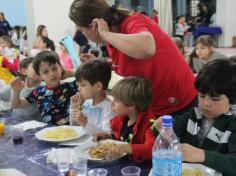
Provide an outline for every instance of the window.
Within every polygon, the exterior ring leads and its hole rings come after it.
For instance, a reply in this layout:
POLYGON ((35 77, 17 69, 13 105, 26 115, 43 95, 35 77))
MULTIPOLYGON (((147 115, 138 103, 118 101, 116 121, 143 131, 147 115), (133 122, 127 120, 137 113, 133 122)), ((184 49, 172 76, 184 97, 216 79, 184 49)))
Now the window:
POLYGON ((191 16, 195 17, 196 15, 197 17, 198 11, 197 5, 199 4, 199 0, 191 0, 190 3, 190 10, 191 16))

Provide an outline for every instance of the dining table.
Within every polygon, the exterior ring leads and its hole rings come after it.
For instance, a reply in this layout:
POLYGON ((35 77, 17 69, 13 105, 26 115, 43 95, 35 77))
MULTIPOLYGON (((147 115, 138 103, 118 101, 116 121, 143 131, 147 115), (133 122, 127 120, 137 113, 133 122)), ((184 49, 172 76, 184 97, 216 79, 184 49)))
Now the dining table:
MULTIPOLYGON (((67 147, 72 148, 72 146, 62 146, 57 143, 49 142, 40 140, 35 137, 35 133, 41 130, 50 126, 50 125, 38 128, 31 129, 24 132, 23 139, 23 143, 19 145, 14 145, 12 140, 11 133, 11 126, 19 123, 26 122, 29 118, 14 113, 10 111, 4 111, 0 113, 0 117, 5 119, 5 134, 0 136, 0 169, 4 169, 11 168, 16 169, 24 174, 28 176, 55 176, 60 174, 55 164, 51 164, 47 163, 47 156, 50 151, 54 148, 60 148, 67 147)), ((121 169, 127 166, 138 166, 141 170, 140 176, 148 176, 151 168, 151 161, 140 163, 136 163, 131 160, 129 156, 125 156, 117 160, 111 161, 109 162, 88 160, 87 171, 94 168, 104 168, 108 171, 107 176, 121 176, 121 169)))

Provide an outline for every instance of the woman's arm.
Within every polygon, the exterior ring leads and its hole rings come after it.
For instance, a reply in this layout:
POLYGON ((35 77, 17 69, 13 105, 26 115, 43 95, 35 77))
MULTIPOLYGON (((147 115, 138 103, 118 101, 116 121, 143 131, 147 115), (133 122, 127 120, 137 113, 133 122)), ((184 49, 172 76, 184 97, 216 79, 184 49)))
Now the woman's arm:
POLYGON ((134 34, 125 34, 110 32, 107 23, 102 19, 95 19, 94 21, 93 28, 98 31, 102 39, 110 44, 125 54, 131 57, 139 59, 151 57, 155 54, 156 48, 155 41, 151 33, 149 32, 142 32, 134 34))

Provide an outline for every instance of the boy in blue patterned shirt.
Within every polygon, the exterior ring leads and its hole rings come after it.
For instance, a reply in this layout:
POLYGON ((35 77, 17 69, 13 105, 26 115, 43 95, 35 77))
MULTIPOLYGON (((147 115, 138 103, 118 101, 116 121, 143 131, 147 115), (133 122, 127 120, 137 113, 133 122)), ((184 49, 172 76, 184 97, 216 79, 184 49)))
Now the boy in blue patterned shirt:
POLYGON ((45 83, 47 85, 41 85, 35 88, 30 94, 25 97, 20 97, 19 94, 23 86, 23 82, 20 78, 16 78, 12 81, 11 86, 12 88, 11 105, 13 108, 17 108, 26 106, 30 103, 36 102, 38 106, 39 110, 44 122, 51 124, 58 125, 63 125, 68 123, 70 97, 74 95, 77 91, 76 81, 63 83, 60 82, 62 75, 62 69, 58 55, 52 51, 43 51, 36 55, 33 61, 33 67, 35 71, 45 83))

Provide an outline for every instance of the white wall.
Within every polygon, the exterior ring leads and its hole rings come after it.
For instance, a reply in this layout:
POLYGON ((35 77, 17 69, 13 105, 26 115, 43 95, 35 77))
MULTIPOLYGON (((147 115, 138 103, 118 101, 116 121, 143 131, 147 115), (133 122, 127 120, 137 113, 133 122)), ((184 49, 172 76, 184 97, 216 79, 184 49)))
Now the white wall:
POLYGON ((231 47, 232 45, 232 37, 235 36, 236 36, 236 23, 235 14, 236 0, 217 0, 216 22, 217 24, 218 25, 222 27, 223 33, 219 38, 219 44, 217 44, 221 47, 231 47))
POLYGON ((36 35, 36 30, 38 25, 42 24, 46 26, 47 26, 48 31, 49 35, 49 38, 53 40, 56 46, 59 46, 58 42, 64 37, 67 33, 73 36, 75 31, 75 26, 73 22, 69 19, 69 10, 71 3, 72 5, 73 0, 57 0, 59 1, 51 0, 24 0, 25 4, 26 14, 26 21, 28 36, 29 42, 29 46, 32 46, 33 41, 36 35))

